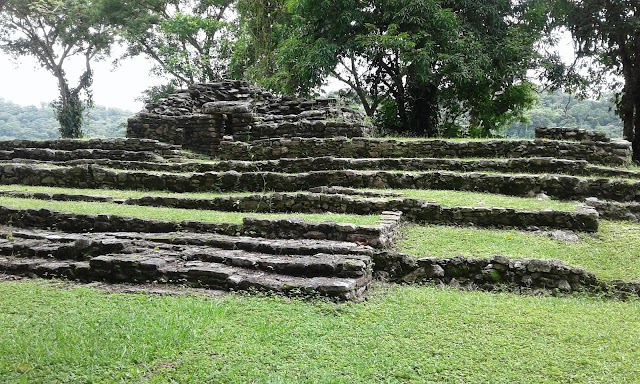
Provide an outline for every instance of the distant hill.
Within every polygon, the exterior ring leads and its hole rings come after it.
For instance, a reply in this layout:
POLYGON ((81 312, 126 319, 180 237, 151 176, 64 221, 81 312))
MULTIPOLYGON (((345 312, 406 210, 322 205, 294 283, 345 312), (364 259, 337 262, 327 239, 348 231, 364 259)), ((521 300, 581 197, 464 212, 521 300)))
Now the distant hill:
POLYGON ((547 127, 575 127, 606 132, 610 137, 621 138, 623 129, 622 121, 614 112, 615 108, 613 103, 606 97, 600 100, 577 100, 570 95, 562 93, 545 93, 538 95, 539 100, 537 105, 525 114, 531 122, 527 124, 518 123, 512 125, 503 132, 508 137, 516 137, 532 138, 536 127, 542 126, 547 127))
MULTIPOLYGON (((32 106, 23 107, 0 98, 0 140, 25 139, 52 139, 59 138, 58 125, 52 108, 46 104, 42 104, 40 107, 32 106)), ((92 138, 101 138, 124 137, 126 133, 126 122, 129 117, 134 116, 133 112, 112 108, 97 106, 89 111, 89 118, 84 128, 85 136, 92 138)))

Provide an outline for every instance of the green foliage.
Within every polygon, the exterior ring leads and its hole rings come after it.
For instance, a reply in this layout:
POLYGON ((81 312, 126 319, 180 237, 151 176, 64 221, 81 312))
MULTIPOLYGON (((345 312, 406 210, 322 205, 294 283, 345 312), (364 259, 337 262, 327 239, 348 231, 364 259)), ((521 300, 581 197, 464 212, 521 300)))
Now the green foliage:
POLYGON ((176 82, 169 82, 169 83, 156 86, 152 86, 148 89, 144 90, 141 96, 136 99, 143 102, 146 104, 157 102, 162 99, 167 97, 175 93, 178 89, 176 82))
POLYGON ((178 86, 218 80, 226 74, 235 36, 236 23, 230 8, 234 0, 145 0, 141 1, 119 0, 105 0, 102 13, 112 26, 117 28, 119 36, 127 43, 127 56, 145 55, 155 63, 154 72, 161 76, 168 76, 178 86))
POLYGON ((490 2, 422 0, 379 0, 365 3, 348 0, 323 2, 303 0, 299 1, 273 1, 263 8, 254 1, 241 2, 250 21, 248 27, 241 31, 242 52, 248 51, 253 54, 243 56, 242 64, 250 66, 246 72, 265 78, 262 84, 283 93, 306 94, 323 83, 329 76, 334 76, 349 86, 358 96, 366 112, 385 130, 432 136, 444 133, 438 126, 450 127, 457 124, 460 117, 469 113, 477 136, 488 136, 507 123, 518 119, 533 100, 531 88, 526 79, 526 70, 533 65, 535 57, 534 45, 544 24, 544 17, 528 2, 513 4, 509 1, 497 0, 490 2))
POLYGON ((538 101, 535 106, 523 114, 526 121, 512 124, 504 131, 504 135, 508 137, 533 138, 535 127, 565 127, 591 129, 605 132, 611 137, 622 138, 622 123, 618 116, 614 113, 615 105, 605 97, 601 100, 578 99, 568 94, 558 92, 552 93, 545 92, 538 95, 538 101))
POLYGON ((83 137, 82 127, 84 120, 84 114, 87 107, 76 95, 65 101, 61 96, 58 101, 53 102, 52 105, 56 118, 60 125, 59 131, 62 138, 79 138, 83 137))
MULTIPOLYGON (((638 33, 640 22, 640 14, 637 3, 633 1, 599 0, 564 0, 554 2, 553 13, 557 25, 569 29, 575 42, 578 61, 585 73, 586 80, 577 84, 583 87, 608 85, 614 93, 617 111, 623 123, 623 137, 632 142, 634 162, 640 163, 640 85, 638 81, 640 77, 640 37, 638 33), (611 81, 611 75, 619 76, 620 81, 611 81)), ((565 84, 562 77, 551 78, 558 84, 565 84)), ((562 75, 564 71, 557 71, 554 73, 562 75)), ((568 84, 575 88, 575 84, 568 84)))
MULTIPOLYGON (((25 139, 33 140, 38 139, 54 139, 60 137, 59 123, 56 119, 54 109, 49 105, 23 107, 0 99, 0 140, 25 139)), ((88 113, 84 115, 82 129, 85 137, 94 138, 125 137, 126 120, 134 113, 117 109, 95 106, 88 113)))
POLYGON ((91 106, 92 62, 109 54, 113 36, 110 29, 105 26, 98 12, 99 1, 81 0, 9 0, 0 15, 0 47, 6 52, 16 57, 23 56, 31 56, 37 59, 42 67, 51 73, 57 80, 60 97, 53 104, 60 126, 61 137, 82 137, 82 119, 85 108, 91 106), (65 72, 68 59, 77 55, 85 60, 85 68, 76 85, 71 85, 65 72), (84 101, 80 95, 85 94, 84 101))

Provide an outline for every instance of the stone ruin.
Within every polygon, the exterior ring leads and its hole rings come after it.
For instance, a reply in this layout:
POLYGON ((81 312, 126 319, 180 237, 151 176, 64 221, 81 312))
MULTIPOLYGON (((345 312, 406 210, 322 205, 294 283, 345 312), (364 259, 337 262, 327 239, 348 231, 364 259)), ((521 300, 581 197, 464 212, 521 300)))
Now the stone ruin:
POLYGON ((128 121, 127 137, 152 139, 181 146, 185 149, 211 156, 218 156, 221 140, 244 141, 248 142, 262 139, 300 137, 308 138, 349 137, 363 137, 370 127, 364 122, 364 116, 354 109, 339 105, 335 99, 321 98, 310 100, 277 96, 258 87, 250 85, 245 81, 221 81, 219 82, 193 85, 157 102, 147 104, 143 110, 128 121))
POLYGON ((175 208, 257 214, 327 213, 380 216, 377 224, 369 225, 244 216, 241 222, 206 222, 196 213, 189 220, 167 221, 113 214, 94 215, 0 206, 0 274, 139 284, 161 284, 232 290, 254 290, 346 300, 360 298, 376 278, 405 284, 426 283, 476 289, 534 292, 590 292, 640 296, 640 282, 602 281, 588 271, 556 261, 495 256, 477 259, 457 256, 417 258, 398 253, 393 246, 404 221, 418 225, 446 225, 533 231, 552 238, 576 236, 574 232, 598 233, 600 219, 640 221, 640 170, 624 167, 630 160, 631 144, 581 129, 539 128, 534 140, 442 141, 365 138, 368 128, 360 114, 329 99, 304 100, 279 97, 239 80, 195 85, 148 106, 128 122, 128 138, 105 140, 0 141, 0 194, 12 198, 175 208), (429 189, 481 192, 526 197, 552 198, 585 203, 574 211, 476 206, 447 206, 390 192, 372 191, 368 189, 429 189), (149 191, 147 196, 126 198, 72 191, 79 188, 149 191), (16 184, 66 188, 64 192, 22 192, 11 187, 16 184), (221 193, 212 197, 167 196, 156 191, 221 193), (195 160, 196 155, 183 149, 219 158, 215 162, 195 160))

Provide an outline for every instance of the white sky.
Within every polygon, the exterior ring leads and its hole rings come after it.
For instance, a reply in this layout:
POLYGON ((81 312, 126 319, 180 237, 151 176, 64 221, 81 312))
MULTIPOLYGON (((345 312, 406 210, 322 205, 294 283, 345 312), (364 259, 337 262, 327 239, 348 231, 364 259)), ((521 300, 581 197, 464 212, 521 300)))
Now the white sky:
MULTIPOLYGON (((92 68, 94 72, 94 82, 92 87, 95 105, 117 108, 137 112, 142 108, 142 103, 135 100, 146 89, 151 86, 163 83, 163 79, 157 77, 151 74, 152 63, 141 56, 131 59, 123 60, 117 68, 113 68, 111 60, 93 63, 92 68)), ((57 83, 54 76, 41 67, 35 59, 28 57, 20 57, 17 61, 0 51, 0 97, 8 101, 25 106, 51 102, 58 97, 57 83)), ((67 71, 71 86, 80 77, 83 62, 73 62, 67 71)))

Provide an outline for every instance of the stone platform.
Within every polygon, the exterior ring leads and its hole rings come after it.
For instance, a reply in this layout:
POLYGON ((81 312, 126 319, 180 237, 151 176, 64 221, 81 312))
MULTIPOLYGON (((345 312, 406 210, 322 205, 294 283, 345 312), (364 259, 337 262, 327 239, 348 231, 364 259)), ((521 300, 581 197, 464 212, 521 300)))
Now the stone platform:
POLYGON ((363 294, 372 281, 372 248, 351 243, 316 240, 284 240, 187 233, 152 234, 136 233, 107 233, 74 234, 62 232, 0 227, 0 271, 10 274, 51 278, 67 278, 83 281, 100 281, 116 283, 160 283, 229 290, 251 290, 276 292, 293 295, 324 296, 337 300, 351 300, 363 294))

